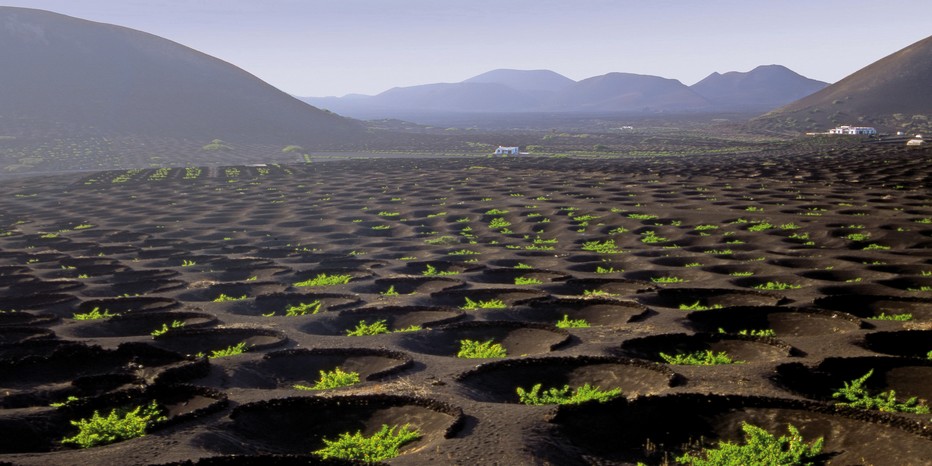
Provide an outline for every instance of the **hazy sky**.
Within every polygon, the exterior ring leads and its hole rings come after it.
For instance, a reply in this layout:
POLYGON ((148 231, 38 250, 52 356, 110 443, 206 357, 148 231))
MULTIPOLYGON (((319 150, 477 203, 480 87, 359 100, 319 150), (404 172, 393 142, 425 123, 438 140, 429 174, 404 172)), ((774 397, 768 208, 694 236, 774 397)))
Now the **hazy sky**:
POLYGON ((614 71, 648 74, 678 79, 689 86, 714 71, 747 71, 760 64, 782 64, 810 78, 833 82, 930 34, 927 19, 932 17, 932 0, 921 0, 343 0, 0 0, 0 5, 39 8, 86 19, 120 25, 159 35, 235 64, 287 92, 302 96, 323 96, 353 93, 374 94, 396 86, 459 81, 495 68, 550 69, 577 80, 614 71))

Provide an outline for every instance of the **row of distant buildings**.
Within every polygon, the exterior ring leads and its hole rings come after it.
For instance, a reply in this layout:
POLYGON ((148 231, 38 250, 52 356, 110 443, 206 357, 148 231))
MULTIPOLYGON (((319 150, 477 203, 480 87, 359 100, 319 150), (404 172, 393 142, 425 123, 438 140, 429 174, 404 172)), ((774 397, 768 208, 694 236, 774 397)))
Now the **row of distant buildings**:
MULTIPOLYGON (((874 127, 867 127, 843 125, 829 130, 825 133, 806 133, 812 135, 821 134, 844 135, 869 136, 876 136, 878 133, 874 127)), ((897 132, 895 137, 884 137, 882 142, 893 143, 901 143, 905 142, 907 146, 924 146, 926 142, 920 134, 916 134, 914 137, 910 137, 901 132, 897 132)))

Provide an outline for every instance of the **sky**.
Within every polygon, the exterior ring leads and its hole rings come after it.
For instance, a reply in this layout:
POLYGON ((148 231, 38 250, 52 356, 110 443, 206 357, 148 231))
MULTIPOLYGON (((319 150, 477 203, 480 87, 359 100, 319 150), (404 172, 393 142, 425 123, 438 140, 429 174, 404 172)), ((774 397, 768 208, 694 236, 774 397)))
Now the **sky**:
POLYGON ((440 82, 457 82, 494 69, 550 69, 575 80, 615 72, 657 75, 693 84, 713 72, 748 71, 759 65, 780 64, 813 79, 835 82, 877 60, 928 36, 927 18, 932 17, 932 1, 921 0, 585 0, 0 0, 0 5, 35 8, 136 29, 164 37, 236 65, 290 94, 301 96, 341 96, 352 93, 375 94, 394 87, 440 82))

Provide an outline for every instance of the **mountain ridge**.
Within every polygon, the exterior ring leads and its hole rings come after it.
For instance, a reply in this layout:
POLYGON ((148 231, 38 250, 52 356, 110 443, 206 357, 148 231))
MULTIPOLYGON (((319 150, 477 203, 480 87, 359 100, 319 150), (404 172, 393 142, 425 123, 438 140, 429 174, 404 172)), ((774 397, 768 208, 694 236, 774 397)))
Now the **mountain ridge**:
POLYGON ((414 113, 446 112, 451 113, 601 113, 644 114, 711 112, 740 112, 761 114, 821 88, 828 84, 807 78, 779 65, 763 65, 749 72, 714 73, 693 86, 688 86, 677 80, 658 76, 613 72, 576 81, 549 70, 497 69, 474 76, 457 83, 437 83, 393 88, 378 94, 369 96, 354 94, 341 97, 301 97, 303 101, 341 114, 364 119, 389 118, 405 118, 414 113), (476 95, 476 85, 482 84, 492 91, 487 95, 476 95))

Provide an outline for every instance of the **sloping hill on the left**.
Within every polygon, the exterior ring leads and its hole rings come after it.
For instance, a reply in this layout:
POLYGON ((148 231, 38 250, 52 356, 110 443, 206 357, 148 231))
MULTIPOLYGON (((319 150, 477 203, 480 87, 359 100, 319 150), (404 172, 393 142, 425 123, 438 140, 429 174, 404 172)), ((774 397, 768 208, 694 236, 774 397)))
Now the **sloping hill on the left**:
POLYGON ((298 100, 231 64, 154 35, 118 26, 93 22, 40 10, 0 6, 0 135, 6 138, 75 136, 160 138, 197 141, 201 144, 217 139, 232 143, 319 146, 359 136, 365 131, 358 122, 316 108, 298 100))

